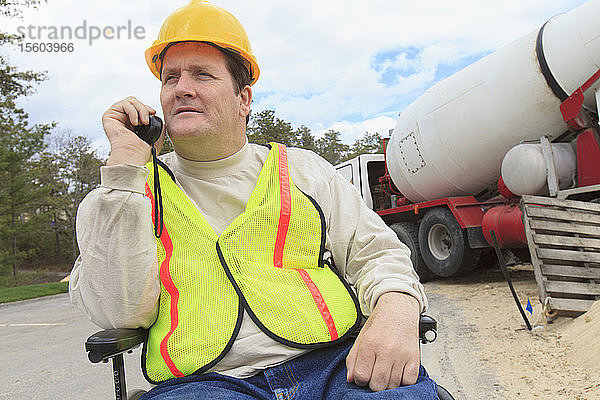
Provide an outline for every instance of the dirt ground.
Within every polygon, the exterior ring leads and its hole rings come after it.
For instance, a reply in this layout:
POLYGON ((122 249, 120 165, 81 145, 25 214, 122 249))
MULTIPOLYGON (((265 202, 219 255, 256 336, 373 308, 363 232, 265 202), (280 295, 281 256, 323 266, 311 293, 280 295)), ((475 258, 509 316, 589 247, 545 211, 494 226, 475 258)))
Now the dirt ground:
MULTIPOLYGON (((533 315, 526 313, 534 328, 531 332, 527 330, 509 289, 498 267, 476 271, 468 277, 434 281, 426 284, 426 290, 432 298, 450 299, 454 307, 459 307, 468 320, 469 326, 467 334, 473 342, 473 346, 469 346, 493 380, 491 385, 497 389, 487 398, 528 399, 571 399, 582 400, 600 399, 600 302, 596 303, 589 312, 577 318, 560 317, 549 324, 543 314, 531 264, 510 267, 510 274, 521 303, 525 307, 528 297, 534 309, 533 315)), ((444 330, 452 332, 452 327, 440 326, 440 335, 444 330)))

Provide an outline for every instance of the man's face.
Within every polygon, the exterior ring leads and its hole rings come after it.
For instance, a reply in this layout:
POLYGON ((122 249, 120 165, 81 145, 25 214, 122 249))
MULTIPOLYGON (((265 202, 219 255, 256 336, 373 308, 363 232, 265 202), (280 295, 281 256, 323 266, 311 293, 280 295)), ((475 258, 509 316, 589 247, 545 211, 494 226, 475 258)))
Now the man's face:
MULTIPOLYGON (((161 78, 162 84, 160 98, 167 129, 177 152, 186 157, 185 146, 204 147, 208 152, 212 148, 224 149, 238 146, 239 142, 245 143, 245 117, 249 111, 248 88, 236 95, 233 79, 227 69, 225 56, 218 49, 204 43, 186 42, 176 44, 167 49, 163 63, 161 78)), ((223 157, 231 154, 216 154, 223 157)), ((191 159, 203 159, 203 157, 195 157, 191 159)), ((233 148, 234 152, 240 148, 233 148)))

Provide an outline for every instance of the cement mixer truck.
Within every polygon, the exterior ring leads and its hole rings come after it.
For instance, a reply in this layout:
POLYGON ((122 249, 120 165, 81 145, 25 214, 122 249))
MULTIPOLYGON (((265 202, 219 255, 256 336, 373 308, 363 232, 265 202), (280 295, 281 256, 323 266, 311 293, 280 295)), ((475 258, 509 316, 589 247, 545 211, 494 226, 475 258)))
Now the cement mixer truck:
MULTIPOLYGON (((356 186, 365 200, 411 249, 413 264, 422 279, 468 273, 475 267, 482 251, 494 244, 489 232, 493 231, 501 248, 529 246, 523 215, 523 199, 533 196, 555 199, 567 193, 592 204, 600 195, 600 140, 598 134, 598 108, 600 93, 600 0, 592 0, 567 13, 555 16, 538 29, 474 63, 430 88, 401 113, 386 145, 385 155, 361 155, 335 167, 356 186)), ((600 249, 600 225, 595 240, 585 243, 600 249)), ((592 264, 593 273, 600 279, 600 264, 592 264)), ((600 221, 600 215, 592 213, 588 219, 600 221)), ((600 254, 590 260, 600 263, 600 254)))

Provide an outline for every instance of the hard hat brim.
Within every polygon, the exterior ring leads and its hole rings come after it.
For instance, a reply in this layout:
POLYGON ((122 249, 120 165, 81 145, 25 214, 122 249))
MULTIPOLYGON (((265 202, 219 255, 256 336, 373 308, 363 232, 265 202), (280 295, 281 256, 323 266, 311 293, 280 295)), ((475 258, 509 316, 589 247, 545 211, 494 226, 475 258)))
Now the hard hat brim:
POLYGON ((155 41, 154 44, 145 51, 145 57, 147 65, 155 76, 160 80, 160 74, 162 67, 162 59, 161 54, 168 45, 183 42, 201 42, 213 44, 227 51, 232 51, 240 55, 247 63, 245 66, 249 71, 251 78, 250 87, 259 79, 260 71, 256 58, 243 49, 221 41, 214 39, 207 38, 206 40, 190 40, 187 38, 181 38, 181 40, 176 40, 179 38, 173 38, 169 40, 160 42, 155 41))

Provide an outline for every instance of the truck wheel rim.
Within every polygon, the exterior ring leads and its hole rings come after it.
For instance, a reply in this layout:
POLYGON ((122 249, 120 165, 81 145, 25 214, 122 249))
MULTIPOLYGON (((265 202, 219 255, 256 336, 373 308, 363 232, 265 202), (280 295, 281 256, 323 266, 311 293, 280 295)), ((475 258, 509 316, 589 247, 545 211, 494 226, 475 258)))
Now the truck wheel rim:
POLYGON ((428 245, 431 252, 433 256, 439 260, 444 260, 449 257, 451 253, 452 243, 450 233, 445 225, 441 224, 435 224, 430 228, 428 235, 428 245))

